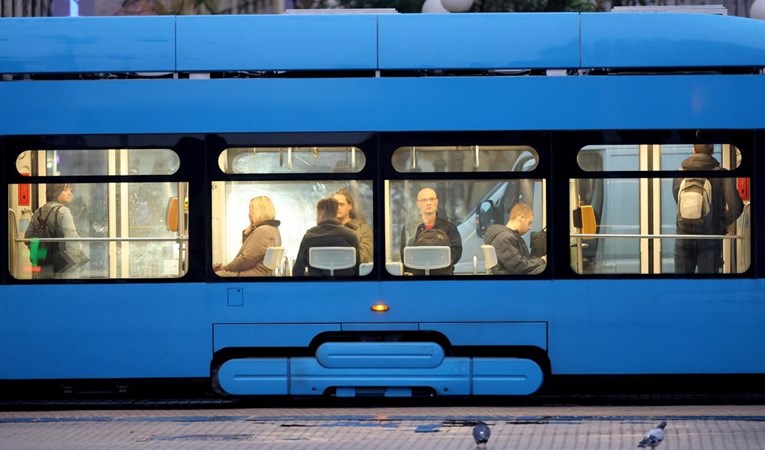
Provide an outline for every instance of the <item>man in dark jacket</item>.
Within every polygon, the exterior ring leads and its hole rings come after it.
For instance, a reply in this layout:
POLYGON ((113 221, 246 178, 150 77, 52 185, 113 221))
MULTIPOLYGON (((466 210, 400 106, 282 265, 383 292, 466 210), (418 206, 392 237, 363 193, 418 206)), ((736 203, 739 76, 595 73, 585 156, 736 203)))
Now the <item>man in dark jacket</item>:
MULTIPOLYGON (((741 214, 743 210, 743 203, 738 193, 734 178, 708 178, 711 185, 711 208, 704 220, 696 220, 692 221, 682 218, 679 212, 677 218, 677 234, 692 234, 723 235, 727 234, 727 229, 741 214)), ((675 244, 675 273, 692 274, 698 269, 698 273, 718 273, 722 266, 722 239, 676 239, 675 244)), ((713 156, 714 146, 710 144, 694 144, 693 149, 693 154, 681 163, 681 169, 685 171, 693 171, 724 170, 713 156)), ((683 178, 675 178, 673 182, 673 192, 676 203, 683 178)))
POLYGON ((539 257, 531 257, 525 242, 521 237, 530 230, 534 218, 534 214, 530 206, 522 202, 514 204, 510 212, 508 223, 504 225, 495 224, 488 228, 484 237, 484 243, 492 246, 496 249, 498 264, 491 269, 494 274, 534 275, 543 272, 546 266, 547 259, 546 255, 539 257))
MULTIPOLYGON (((439 217, 437 213, 439 204, 437 195, 435 190, 431 188, 425 188, 420 190, 417 196, 417 205, 420 211, 422 221, 417 228, 414 237, 407 241, 407 234, 405 229, 402 233, 401 245, 400 248, 403 261, 403 251, 405 246, 417 246, 420 237, 424 231, 434 229, 443 231, 448 238, 450 250, 450 256, 451 262, 450 266, 443 269, 430 270, 431 275, 443 274, 448 275, 453 274, 454 266, 459 260, 462 254, 462 243, 461 236, 456 226, 450 222, 439 217)), ((405 271, 417 275, 424 275, 425 271, 408 268, 405 271)))
POLYGON ((349 276, 358 275, 360 253, 358 239, 353 231, 345 227, 337 220, 338 202, 333 198, 324 198, 317 203, 317 225, 308 230, 301 241, 293 269, 293 276, 330 276, 329 270, 316 269, 309 265, 309 249, 313 247, 353 247, 356 251, 356 260, 355 267, 348 269, 334 270, 334 276, 349 276))

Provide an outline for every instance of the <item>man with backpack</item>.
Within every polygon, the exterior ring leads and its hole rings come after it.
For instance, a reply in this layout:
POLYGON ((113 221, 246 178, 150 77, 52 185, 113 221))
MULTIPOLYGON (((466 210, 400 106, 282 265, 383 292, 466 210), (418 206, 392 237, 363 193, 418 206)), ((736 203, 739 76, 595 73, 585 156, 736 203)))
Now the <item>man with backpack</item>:
MULTIPOLYGON (((678 205, 677 224, 677 234, 700 235, 725 235, 730 225, 741 215, 744 206, 737 190, 734 178, 711 178, 687 177, 673 179, 673 194, 678 205)), ((718 273, 722 266, 722 239, 675 239, 675 272, 683 274, 702 273, 718 273)), ((693 154, 681 163, 681 171, 697 171, 724 170, 713 156, 714 148, 713 144, 693 144, 693 154)))
MULTIPOLYGON (((460 234, 456 226, 442 218, 438 217, 438 197, 435 190, 431 188, 424 188, 417 193, 417 204, 422 221, 417 228, 413 239, 407 241, 406 233, 402 232, 401 252, 403 261, 403 250, 406 245, 415 246, 450 246, 451 265, 443 269, 430 270, 431 275, 443 274, 450 275, 454 273, 454 266, 462 256, 462 243, 460 234)), ((424 275, 424 271, 408 268, 404 271, 417 275, 424 275)))

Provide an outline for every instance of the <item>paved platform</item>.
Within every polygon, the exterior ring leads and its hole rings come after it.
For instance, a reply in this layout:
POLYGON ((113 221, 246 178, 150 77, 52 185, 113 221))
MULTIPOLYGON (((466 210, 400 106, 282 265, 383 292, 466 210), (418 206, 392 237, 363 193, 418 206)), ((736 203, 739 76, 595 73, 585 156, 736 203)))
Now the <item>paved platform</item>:
POLYGON ((476 448, 471 436, 473 421, 483 419, 493 430, 488 449, 634 449, 644 434, 661 420, 667 420, 666 438, 660 449, 759 450, 765 448, 765 406, 721 406, 569 407, 429 407, 204 409, 36 411, 0 412, 0 449, 279 449, 386 450, 390 449, 445 450, 454 449, 467 450, 476 448))

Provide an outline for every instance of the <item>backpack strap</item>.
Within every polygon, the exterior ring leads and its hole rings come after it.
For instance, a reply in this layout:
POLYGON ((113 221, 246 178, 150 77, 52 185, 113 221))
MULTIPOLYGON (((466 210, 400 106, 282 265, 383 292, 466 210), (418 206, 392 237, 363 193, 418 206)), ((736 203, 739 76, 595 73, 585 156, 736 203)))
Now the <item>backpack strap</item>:
MULTIPOLYGON (((55 212, 56 212, 56 214, 54 217, 54 225, 56 225, 57 224, 57 210, 61 208, 62 205, 58 205, 54 207, 47 213, 47 214, 45 218, 41 223, 42 226, 46 227, 50 232, 51 228, 48 225, 48 220, 51 214, 55 212)), ((54 232, 54 233, 51 234, 57 234, 54 232)))

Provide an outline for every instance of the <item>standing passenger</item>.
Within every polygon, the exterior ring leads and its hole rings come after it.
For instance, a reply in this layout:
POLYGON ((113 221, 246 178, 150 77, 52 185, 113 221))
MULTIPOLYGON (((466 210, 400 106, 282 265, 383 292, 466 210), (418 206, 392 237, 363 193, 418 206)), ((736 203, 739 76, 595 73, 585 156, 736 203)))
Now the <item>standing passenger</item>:
POLYGON ((532 275, 542 273, 546 266, 547 259, 546 255, 539 257, 532 257, 522 236, 530 230, 534 218, 534 214, 530 206, 522 202, 518 202, 512 208, 509 215, 509 219, 506 225, 495 224, 488 228, 484 237, 484 243, 494 247, 497 254, 497 265, 492 268, 493 274, 521 274, 532 275))
MULTIPOLYGON (((429 274, 453 274, 454 270, 454 265, 460 260, 462 253, 462 243, 460 234, 456 226, 446 220, 439 217, 437 213, 439 204, 437 195, 435 190, 431 188, 424 188, 418 192, 417 199, 417 205, 420 211, 422 223, 418 225, 413 239, 407 240, 406 229, 402 230, 401 249, 402 261, 404 246, 417 246, 422 234, 427 230, 439 230, 446 234, 450 248, 451 260, 450 266, 444 269, 431 270, 429 274)), ((406 271, 416 275, 422 275, 425 271, 406 268, 406 271)))
POLYGON ((335 276, 347 276, 358 275, 359 259, 359 241, 353 231, 341 225, 337 219, 338 211, 338 201, 333 198, 324 198, 317 203, 317 225, 308 230, 301 241, 293 269, 293 276, 329 276, 329 271, 311 267, 309 263, 309 249, 313 247, 353 247, 356 251, 356 262, 355 267, 349 269, 335 270, 335 276))
MULTIPOLYGON (((741 214, 743 210, 743 203, 739 195, 733 178, 710 178, 709 182, 711 186, 711 207, 705 216, 697 220, 682 218, 678 208, 677 225, 677 234, 696 234, 719 235, 727 234, 727 227, 733 223, 741 214)), ((675 244, 675 273, 692 274, 698 269, 698 273, 718 273, 722 266, 722 239, 676 239, 675 244)), ((681 169, 688 171, 724 170, 713 156, 714 146, 710 144, 693 144, 693 154, 681 162, 681 169)), ((676 203, 683 178, 675 178, 673 182, 673 192, 676 203)))
MULTIPOLYGON (((30 224, 25 233, 25 238, 29 239, 38 235, 43 223, 47 223, 47 227, 51 238, 79 239, 70 208, 66 206, 72 201, 73 193, 71 184, 47 184, 46 189, 46 203, 33 214, 30 224)), ((41 265, 34 269, 33 276, 37 279, 64 278, 78 278, 79 270, 90 259, 83 253, 81 241, 67 241, 48 245, 51 254, 46 259, 45 265, 41 265)), ((30 255, 36 260, 39 255, 30 255)))
POLYGON ((372 230, 363 218, 358 215, 354 207, 353 197, 347 189, 340 189, 332 196, 338 203, 338 209, 337 218, 340 223, 353 231, 356 235, 359 242, 360 252, 360 263, 368 263, 372 262, 373 256, 373 243, 372 230))
POLYGON ((272 202, 268 196, 259 196, 251 199, 249 203, 249 217, 250 223, 242 233, 242 246, 233 260, 225 265, 217 264, 212 268, 219 277, 243 277, 274 276, 274 271, 265 266, 264 259, 267 248, 281 246, 281 238, 279 229, 280 221, 275 219, 276 212, 272 202))

